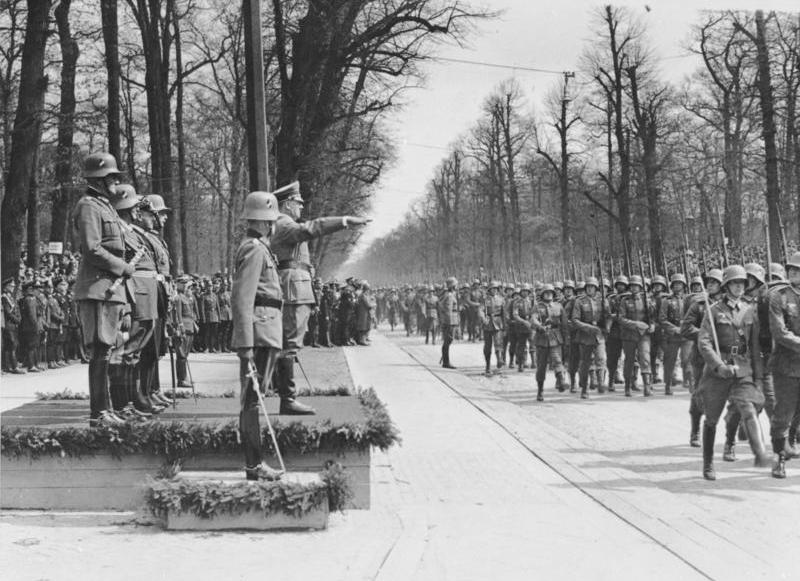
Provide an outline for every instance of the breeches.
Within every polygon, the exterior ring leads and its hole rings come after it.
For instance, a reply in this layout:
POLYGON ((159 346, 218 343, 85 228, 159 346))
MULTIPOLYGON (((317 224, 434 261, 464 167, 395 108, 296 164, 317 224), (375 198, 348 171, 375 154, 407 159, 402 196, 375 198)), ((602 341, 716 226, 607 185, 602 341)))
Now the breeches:
POLYGON ((646 334, 640 337, 638 341, 623 341, 623 348, 625 356, 624 369, 624 376, 628 379, 633 378, 634 363, 638 362, 640 373, 645 374, 650 372, 650 335, 646 334))

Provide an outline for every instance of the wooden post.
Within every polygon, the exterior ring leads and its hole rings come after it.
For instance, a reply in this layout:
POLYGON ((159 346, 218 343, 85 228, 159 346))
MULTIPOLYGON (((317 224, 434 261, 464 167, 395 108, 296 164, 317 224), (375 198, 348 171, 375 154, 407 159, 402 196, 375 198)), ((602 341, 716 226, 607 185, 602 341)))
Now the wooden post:
POLYGON ((249 182, 251 191, 270 191, 269 177, 265 99, 265 90, 262 39, 261 0, 242 0, 244 27, 246 77, 246 102, 248 125, 247 135, 248 153, 249 182))

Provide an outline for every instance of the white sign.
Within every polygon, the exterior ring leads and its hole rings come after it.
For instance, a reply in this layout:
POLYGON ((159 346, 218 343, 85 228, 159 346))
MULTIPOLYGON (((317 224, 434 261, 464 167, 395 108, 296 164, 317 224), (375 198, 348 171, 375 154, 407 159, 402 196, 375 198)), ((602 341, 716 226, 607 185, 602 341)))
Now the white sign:
POLYGON ((63 254, 63 242, 48 242, 48 254, 63 254))

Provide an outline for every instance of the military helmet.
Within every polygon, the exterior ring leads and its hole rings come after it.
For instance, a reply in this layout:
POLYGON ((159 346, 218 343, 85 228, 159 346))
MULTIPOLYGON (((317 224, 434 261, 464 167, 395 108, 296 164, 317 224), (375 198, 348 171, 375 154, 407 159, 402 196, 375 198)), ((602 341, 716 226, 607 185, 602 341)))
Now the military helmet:
POLYGON ((165 205, 163 197, 157 194, 152 194, 145 196, 146 205, 148 210, 154 213, 158 213, 164 211, 171 211, 171 209, 165 205))
POLYGON ((501 288, 501 284, 500 281, 496 280, 492 280, 490 283, 489 288, 501 288))
POLYGON ((747 281, 747 273, 744 267, 740 265, 732 265, 725 268, 723 272, 722 282, 722 286, 724 286, 731 282, 739 280, 743 281, 747 281))
POLYGON ((586 284, 586 282, 584 281, 578 281, 576 284, 575 288, 576 292, 578 290, 585 290, 586 284))
POLYGON ((715 280, 721 284, 723 280, 723 272, 719 269, 711 269, 706 275, 706 280, 710 279, 715 280))
POLYGON ((117 195, 112 202, 113 207, 117 211, 127 210, 136 207, 145 199, 137 194, 134 187, 129 184, 118 184, 116 187, 116 191, 117 195))
POLYGON ((509 289, 513 290, 515 289, 515 285, 511 282, 508 282, 504 283, 504 288, 505 290, 509 290, 509 289))
POLYGON ((629 283, 628 277, 623 274, 619 274, 614 280, 614 285, 621 284, 625 285, 626 287, 630 284, 629 283))
POLYGON ((781 264, 777 263, 771 263, 769 266, 769 271, 770 279, 774 279, 780 281, 786 281, 786 272, 784 268, 781 264))
MULTIPOLYGON (((661 275, 657 274, 652 278, 652 283, 653 285, 657 284, 661 284, 666 289, 668 286, 666 278, 661 275)), ((683 281, 685 285, 685 277, 683 281)), ((676 275, 673 275, 673 279, 674 277, 676 275)))
POLYGON ((795 268, 800 269, 800 252, 794 252, 786 264, 786 268, 791 267, 795 268))
POLYGON ((277 198, 272 194, 262 191, 255 191, 248 194, 244 202, 243 219, 252 220, 273 221, 277 220, 279 214, 277 198))
POLYGON ((763 285, 766 282, 765 277, 766 273, 764 268, 759 264, 754 262, 751 262, 744 265, 744 269, 748 275, 756 279, 758 283, 763 285))
POLYGON ((532 286, 530 283, 524 282, 526 283, 523 283, 520 290, 521 290, 522 293, 524 291, 531 292, 532 288, 532 286))
POLYGON ((593 276, 589 276, 585 281, 584 286, 587 287, 590 285, 596 286, 594 287, 598 288, 599 286, 599 282, 597 278, 593 276))
POLYGON ((554 285, 549 283, 545 283, 541 288, 541 293, 543 294, 546 292, 550 292, 554 294, 555 293, 555 289, 554 285))
POLYGON ((607 278, 603 278, 602 281, 603 286, 610 289, 611 287, 611 283, 609 279, 607 278))
POLYGON ((456 278, 456 277, 451 276, 446 279, 445 282, 448 288, 454 288, 457 286, 458 282, 456 278))
POLYGON ((434 285, 429 285, 427 290, 430 292, 435 292, 436 289, 434 285))
POLYGON ((631 275, 629 279, 629 286, 632 285, 637 285, 641 287, 643 286, 643 282, 641 276, 637 275, 631 275))
POLYGON ((368 290, 371 288, 369 283, 367 280, 363 280, 360 284, 362 289, 364 290, 368 290))
POLYGON ((84 178, 102 178, 111 175, 118 175, 121 173, 118 168, 116 160, 110 153, 104 152, 91 153, 84 161, 83 174, 84 178))
POLYGON ((575 282, 572 280, 568 279, 563 282, 563 287, 564 289, 568 288, 575 289, 575 282))
POLYGON ((698 284, 702 287, 704 284, 703 278, 700 276, 693 276, 690 282, 691 287, 692 286, 698 284))
POLYGON ((555 289, 559 290, 563 290, 564 286, 563 282, 559 281, 556 281, 553 285, 555 289))
MULTIPOLYGON (((673 284, 678 283, 680 283, 684 285, 684 287, 687 283, 686 278, 682 273, 674 273, 670 278, 670 288, 673 284)), ((654 279, 654 284, 655 282, 655 277, 654 279)))

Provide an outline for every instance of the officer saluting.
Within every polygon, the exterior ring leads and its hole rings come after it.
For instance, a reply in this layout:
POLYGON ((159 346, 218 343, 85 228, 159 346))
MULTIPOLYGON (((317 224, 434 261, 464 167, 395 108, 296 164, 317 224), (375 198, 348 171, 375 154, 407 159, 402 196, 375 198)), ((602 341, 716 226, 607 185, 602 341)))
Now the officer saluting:
POLYGON ((82 256, 74 289, 84 336, 84 342, 89 352, 90 426, 117 425, 124 422, 111 412, 108 377, 108 365, 111 346, 115 344, 121 327, 123 310, 127 302, 124 285, 114 285, 118 277, 133 275, 135 268, 124 260, 125 245, 122 232, 123 227, 110 201, 117 196, 116 188, 120 181, 120 175, 115 158, 107 153, 95 153, 88 156, 84 163, 84 175, 88 184, 87 193, 77 203, 73 216, 74 224, 82 256))
POLYGON ((272 248, 277 258, 284 303, 283 314, 283 352, 277 364, 275 385, 281 399, 280 414, 314 414, 313 409, 296 401, 293 377, 295 357, 302 347, 311 311, 316 302, 312 287, 312 269, 307 241, 353 226, 364 225, 371 220, 350 216, 320 218, 302 223, 298 223, 304 202, 300 193, 299 182, 296 181, 275 191, 274 195, 280 204, 280 208, 271 242, 272 248))
POLYGON ((262 389, 263 385, 254 385, 250 374, 253 364, 261 378, 270 378, 278 360, 283 343, 283 325, 281 313, 283 295, 275 258, 270 250, 269 241, 279 214, 277 201, 272 194, 257 191, 249 194, 245 201, 243 218, 247 220, 247 233, 236 253, 231 297, 233 320, 232 346, 240 359, 240 432, 245 458, 247 480, 274 479, 280 474, 262 460, 258 396, 253 389, 262 389))

